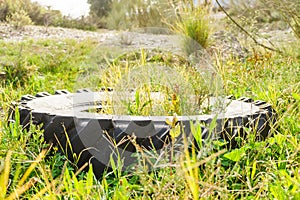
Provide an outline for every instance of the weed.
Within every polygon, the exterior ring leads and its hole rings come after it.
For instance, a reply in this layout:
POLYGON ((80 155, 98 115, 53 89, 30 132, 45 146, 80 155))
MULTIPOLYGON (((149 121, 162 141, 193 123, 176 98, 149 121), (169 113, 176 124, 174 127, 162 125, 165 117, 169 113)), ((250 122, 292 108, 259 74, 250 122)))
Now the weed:
POLYGON ((128 52, 119 56, 114 59, 105 59, 106 54, 100 62, 98 60, 96 66, 92 68, 87 68, 93 73, 87 72, 82 73, 78 78, 77 87, 82 86, 82 84, 86 85, 86 80, 91 81, 89 87, 96 89, 102 86, 114 88, 113 96, 110 102, 112 105, 106 104, 106 107, 113 107, 112 114, 150 115, 168 115, 172 116, 175 113, 179 115, 197 113, 209 112, 211 108, 207 105, 209 94, 214 94, 214 84, 212 78, 203 73, 195 67, 186 59, 179 55, 173 55, 168 52, 163 52, 159 50, 147 50, 141 49, 140 51, 128 52))
POLYGON ((196 53, 205 48, 209 46, 209 38, 211 30, 209 23, 209 8, 205 5, 200 5, 196 6, 193 1, 187 0, 181 1, 174 1, 177 3, 173 6, 176 6, 176 20, 174 24, 168 23, 171 29, 183 36, 182 41, 182 45, 185 53, 189 56, 196 53))

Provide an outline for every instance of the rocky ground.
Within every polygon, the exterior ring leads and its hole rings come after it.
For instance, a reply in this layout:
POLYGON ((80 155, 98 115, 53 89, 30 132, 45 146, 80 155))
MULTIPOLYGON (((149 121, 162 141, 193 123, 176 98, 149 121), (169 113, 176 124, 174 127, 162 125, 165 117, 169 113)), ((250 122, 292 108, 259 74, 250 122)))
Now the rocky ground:
MULTIPOLYGON (((109 46, 116 46, 127 49, 133 49, 144 48, 149 49, 158 48, 178 53, 182 52, 181 43, 182 35, 166 34, 168 31, 159 28, 145 29, 139 29, 129 32, 101 30, 96 32, 54 27, 32 26, 27 26, 22 30, 15 30, 14 28, 7 24, 0 23, 0 40, 9 41, 20 41, 28 39, 32 39, 36 40, 41 39, 75 39, 80 41, 88 39, 92 39, 98 41, 100 46, 102 45, 109 46)), ((213 45, 208 50, 219 51, 217 52, 225 57, 231 55, 243 58, 249 52, 246 47, 242 45, 239 39, 233 34, 220 29, 212 35, 213 45)), ((280 43, 293 42, 295 39, 292 34, 291 30, 273 30, 271 31, 263 30, 262 35, 264 36, 259 40, 267 44, 269 40, 273 43, 280 43)))
POLYGON ((5 41, 20 41, 28 39, 57 39, 66 38, 82 40, 88 38, 97 38, 99 34, 95 32, 91 32, 73 29, 69 29, 56 27, 32 26, 27 26, 22 30, 17 30, 8 24, 3 23, 1 24, 0 25, 0 39, 4 40, 5 41))
MULTIPOLYGON (((75 39, 80 41, 88 39, 92 39, 98 41, 100 45, 109 46, 116 46, 121 48, 130 49, 135 49, 142 48, 151 49, 158 48, 178 53, 182 52, 181 47, 181 42, 183 37, 179 35, 166 34, 167 31, 163 29, 159 29, 145 30, 140 29, 129 32, 115 31, 101 30, 97 32, 79 30, 54 27, 32 26, 27 26, 22 30, 16 30, 9 25, 5 24, 0 24, 0 40, 9 41, 20 41, 28 39, 32 39, 36 40, 41 39, 75 39)), ((228 51, 228 49, 236 54, 242 54, 243 49, 237 40, 231 37, 228 37, 224 31, 222 31, 214 35, 217 39, 218 46, 223 46, 222 42, 226 44, 225 51, 228 51)))

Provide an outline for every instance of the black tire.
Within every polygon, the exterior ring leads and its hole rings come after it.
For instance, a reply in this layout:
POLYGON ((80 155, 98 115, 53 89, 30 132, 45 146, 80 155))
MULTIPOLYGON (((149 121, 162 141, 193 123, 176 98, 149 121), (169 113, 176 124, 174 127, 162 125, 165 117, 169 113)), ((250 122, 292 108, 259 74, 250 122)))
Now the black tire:
MULTIPOLYGON (((55 96, 45 92, 39 93, 35 96, 27 95, 22 97, 20 102, 14 105, 20 114, 20 123, 24 128, 28 128, 30 124, 38 125, 42 124, 45 140, 60 146, 63 152, 67 154, 69 159, 76 161, 79 168, 87 162, 93 165, 95 175, 99 178, 103 174, 104 170, 109 169, 111 159, 117 160, 118 154, 124 159, 123 171, 137 160, 130 155, 136 151, 136 144, 148 150, 154 149, 158 151, 164 147, 169 141, 169 136, 170 127, 166 122, 166 116, 151 116, 147 117, 139 116, 125 116, 103 115, 86 112, 88 109, 101 107, 101 102, 105 101, 104 96, 113 92, 109 88, 109 91, 92 92, 83 88, 76 93, 71 93, 65 90, 56 91, 55 96), (134 135, 136 139, 134 144, 129 140, 122 142, 127 136, 131 137, 134 135), (74 152, 77 158, 74 158, 74 152)), ((223 98, 227 106, 224 113, 217 117, 217 126, 213 132, 212 136, 208 135, 207 127, 213 119, 215 115, 182 116, 178 116, 178 120, 182 126, 186 135, 190 135, 190 121, 194 122, 198 121, 204 124, 202 128, 202 139, 214 138, 221 139, 228 141, 228 147, 233 148, 237 146, 236 138, 237 136, 245 138, 248 132, 243 128, 251 128, 251 132, 255 133, 258 140, 262 140, 268 137, 270 132, 270 125, 275 121, 275 113, 268 103, 261 101, 254 101, 248 98, 242 98, 235 100, 231 98, 223 98)), ((12 109, 10 122, 14 122, 14 112, 12 109)))

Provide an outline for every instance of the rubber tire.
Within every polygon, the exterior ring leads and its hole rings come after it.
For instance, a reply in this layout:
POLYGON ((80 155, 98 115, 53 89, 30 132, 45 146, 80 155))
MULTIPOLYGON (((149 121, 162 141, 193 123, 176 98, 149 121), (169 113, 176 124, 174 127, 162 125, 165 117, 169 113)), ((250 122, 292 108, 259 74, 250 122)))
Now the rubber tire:
MULTIPOLYGON (((39 93, 34 96, 28 95, 23 96, 20 102, 14 104, 14 108, 10 113, 10 123, 15 121, 14 113, 17 108, 20 115, 20 119, 19 123, 25 128, 29 128, 29 124, 38 125, 42 124, 44 132, 44 139, 48 142, 59 146, 62 151, 69 156, 67 157, 76 162, 78 167, 82 167, 86 162, 93 165, 94 173, 99 179, 105 170, 110 170, 110 159, 117 161, 119 152, 124 159, 123 171, 125 170, 136 160, 129 155, 136 152, 136 145, 129 140, 119 145, 117 150, 115 144, 120 143, 126 137, 135 136, 137 145, 149 150, 154 148, 157 152, 164 147, 166 143, 170 143, 170 127, 166 122, 167 116, 151 116, 147 117, 139 116, 126 116, 104 115, 85 112, 91 108, 95 108, 95 102, 98 102, 97 109, 103 100, 103 96, 114 92, 110 89, 105 88, 98 92, 93 92, 87 89, 80 90, 75 93, 71 93, 65 90, 57 90, 54 95, 45 92, 39 93)), ((252 132, 256 134, 257 140, 263 140, 269 136, 271 124, 275 122, 275 113, 270 104, 263 101, 254 101, 249 98, 240 98, 235 101, 232 97, 228 97, 223 100, 228 104, 225 112, 217 117, 217 126, 214 131, 213 135, 209 135, 208 127, 215 115, 182 116, 178 116, 179 123, 183 128, 185 136, 190 136, 190 122, 200 122, 205 125, 202 128, 202 139, 206 140, 209 138, 220 139, 228 141, 228 148, 235 148, 237 145, 235 138, 239 136, 243 138, 247 137, 247 133, 246 129, 251 128, 252 132)), ((183 138, 181 134, 178 138, 183 138)))

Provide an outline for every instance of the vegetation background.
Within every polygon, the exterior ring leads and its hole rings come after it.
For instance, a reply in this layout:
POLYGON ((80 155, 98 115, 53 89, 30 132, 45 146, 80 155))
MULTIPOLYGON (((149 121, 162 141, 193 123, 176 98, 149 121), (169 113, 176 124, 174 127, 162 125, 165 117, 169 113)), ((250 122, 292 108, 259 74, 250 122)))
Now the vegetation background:
MULTIPOLYGON (((58 26, 98 31, 99 28, 130 30, 134 27, 167 27, 173 32, 184 34, 204 47, 211 55, 218 74, 222 77, 224 93, 237 97, 245 96, 270 102, 277 113, 277 120, 272 126, 271 137, 264 141, 255 141, 255 132, 247 129, 249 137, 240 141, 241 145, 238 149, 226 149, 222 142, 209 142, 198 151, 188 152, 185 147, 183 155, 175 160, 164 160, 159 169, 148 172, 142 161, 147 157, 142 157, 140 164, 135 172, 121 172, 122 162, 116 164, 112 172, 106 172, 100 180, 94 177, 91 168, 87 172, 77 168, 76 163, 67 159, 61 151, 45 143, 42 136, 44 132, 34 125, 28 130, 23 130, 18 123, 7 123, 7 115, 13 101, 19 100, 22 95, 46 91, 52 93, 58 89, 73 89, 78 76, 89 72, 91 64, 90 56, 99 43, 94 40, 47 39, 41 40, 5 41, 0 39, 0 73, 1 84, 0 106, 1 110, 0 131, 0 199, 217 199, 300 199, 300 110, 300 93, 299 4, 294 0, 252 1, 234 1, 234 6, 226 10, 235 22, 227 18, 217 19, 210 17, 214 11, 208 0, 196 7, 189 0, 167 1, 140 1, 89 0, 91 7, 91 16, 80 19, 72 19, 62 16, 59 12, 44 8, 27 0, 0 0, 0 21, 22 32, 29 25, 58 26), (231 33, 249 49, 249 53, 243 58, 232 56, 223 57, 220 53, 222 49, 211 48, 215 42, 213 38, 214 32, 221 29, 231 33), (290 43, 272 43, 271 38, 262 32, 287 29, 292 32, 290 43), (275 50, 264 49, 261 44, 267 45, 275 50)), ((146 63, 148 59, 125 56, 125 62, 146 63)), ((189 40, 184 40, 183 44, 188 60, 193 46, 189 40)), ((120 62, 116 65, 109 65, 111 72, 117 74, 124 65, 120 62)), ((166 59, 179 68, 186 69, 185 62, 166 59)), ((171 55, 167 52, 154 51, 154 54, 163 58, 171 55)), ((195 127, 193 134, 199 134, 199 128, 195 127)), ((107 59, 103 58, 98 60, 106 63, 107 59)))

